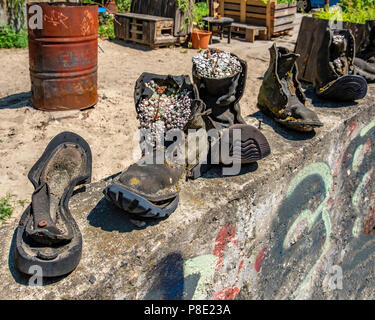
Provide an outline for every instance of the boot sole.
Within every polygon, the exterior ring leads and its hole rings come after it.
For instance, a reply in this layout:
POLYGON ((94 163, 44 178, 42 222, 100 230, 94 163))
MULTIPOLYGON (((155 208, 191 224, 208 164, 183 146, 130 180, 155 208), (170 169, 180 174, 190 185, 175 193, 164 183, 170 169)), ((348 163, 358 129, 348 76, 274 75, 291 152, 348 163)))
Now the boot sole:
POLYGON ((175 194, 170 197, 160 197, 160 199, 154 199, 150 200, 136 193, 119 184, 114 183, 105 188, 103 192, 107 199, 113 203, 118 207, 128 213, 132 216, 140 218, 157 218, 155 219, 165 218, 171 215, 177 208, 179 200, 179 195, 175 194))
POLYGON ((271 118, 278 123, 290 129, 301 132, 309 132, 313 130, 314 130, 314 128, 322 127, 324 123, 318 122, 297 121, 288 121, 280 119, 275 118, 274 116, 267 108, 257 104, 258 109, 260 110, 266 115, 271 118))
POLYGON ((235 159, 239 161, 243 164, 253 163, 270 155, 271 151, 269 144, 265 136, 256 128, 252 126, 245 124, 236 124, 229 127, 229 132, 230 142, 229 149, 235 159), (233 129, 237 129, 241 130, 241 141, 233 141, 233 129), (240 146, 240 155, 233 154, 233 149, 240 146))
POLYGON ((317 96, 324 99, 343 101, 353 101, 361 99, 365 97, 367 93, 367 83, 366 79, 361 76, 349 75, 341 77, 331 84, 328 88, 321 92, 316 92, 317 96))

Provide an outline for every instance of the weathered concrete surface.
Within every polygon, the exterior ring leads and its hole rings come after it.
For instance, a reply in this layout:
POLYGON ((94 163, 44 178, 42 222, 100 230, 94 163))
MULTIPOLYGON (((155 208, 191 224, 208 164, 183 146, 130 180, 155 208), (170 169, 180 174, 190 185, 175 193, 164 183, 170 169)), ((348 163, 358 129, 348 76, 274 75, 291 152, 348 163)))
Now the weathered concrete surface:
MULTIPOLYGON (((374 85, 372 85, 367 98, 359 103, 341 106, 316 100, 311 88, 307 88, 308 106, 315 109, 325 126, 312 135, 291 134, 259 112, 244 115, 249 124, 257 124, 256 118, 263 119, 262 130, 271 144, 272 155, 256 165, 246 167, 240 176, 224 178, 220 177, 220 168, 212 169, 205 177, 181 185, 181 197, 179 208, 167 220, 151 223, 142 228, 136 228, 122 212, 103 199, 102 190, 111 180, 86 186, 86 191, 75 195, 71 201, 71 209, 82 232, 84 245, 81 262, 75 271, 63 278, 47 281, 41 289, 28 287, 29 279, 17 272, 13 264, 13 237, 18 220, 12 218, 8 224, 0 227, 0 299, 118 299, 171 298, 176 299, 217 298, 255 299, 329 298, 374 298, 374 239, 371 234, 374 224, 374 185, 372 181, 374 173, 375 128, 374 85), (342 290, 330 290, 329 283, 338 273, 338 266, 343 270, 342 290)), ((259 46, 259 52, 252 48, 245 48, 234 40, 229 48, 224 40, 218 47, 232 50, 241 57, 248 55, 262 63, 267 63, 269 42, 256 41, 253 46, 259 46)), ((285 45, 292 49, 297 30, 291 40, 277 39, 279 45, 285 45)), ((243 97, 243 110, 252 110, 249 100, 243 97)), ((257 94, 258 86, 249 80, 247 85, 257 94)))
MULTIPOLYGON (((371 86, 368 96, 361 103, 342 106, 314 100, 315 109, 325 126, 313 135, 291 134, 259 112, 248 116, 263 119, 263 131, 271 145, 272 155, 256 165, 247 166, 239 176, 220 178, 220 168, 214 168, 201 179, 182 183, 179 208, 168 219, 148 224, 142 228, 135 227, 124 214, 103 198, 102 190, 111 179, 87 186, 85 191, 73 196, 70 207, 83 234, 84 247, 81 261, 77 269, 66 277, 46 282, 42 288, 28 288, 28 279, 16 271, 13 264, 13 237, 16 221, 0 227, 0 299, 127 299, 162 298, 168 299, 277 298, 374 298, 374 245, 375 205, 373 180, 375 160, 375 107, 373 102, 375 88, 371 86), (339 267, 343 268, 343 289, 330 290, 329 284, 339 267)), ((309 88, 307 94, 314 97, 309 88)))

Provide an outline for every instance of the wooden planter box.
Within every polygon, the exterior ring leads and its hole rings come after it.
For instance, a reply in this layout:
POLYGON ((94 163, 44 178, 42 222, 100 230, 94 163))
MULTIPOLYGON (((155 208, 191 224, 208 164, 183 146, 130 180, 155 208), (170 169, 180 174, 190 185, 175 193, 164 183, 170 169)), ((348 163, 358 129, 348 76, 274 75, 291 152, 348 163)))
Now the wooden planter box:
MULTIPOLYGON (((299 71, 299 75, 298 77, 300 81, 313 82, 314 75, 313 75, 317 54, 322 42, 325 31, 329 25, 329 21, 323 19, 308 17, 304 16, 302 20, 295 49, 295 53, 301 54, 297 61, 299 71)), ((355 38, 356 48, 356 53, 365 35, 365 24, 361 24, 346 22, 343 23, 343 28, 351 30, 355 38)))
POLYGON ((224 17, 228 17, 232 18, 237 22, 260 26, 266 26, 267 30, 268 40, 272 36, 288 30, 293 30, 293 23, 297 9, 297 2, 277 4, 277 0, 269 0, 266 4, 261 0, 215 0, 219 2, 219 6, 215 12, 224 17))
POLYGON ((128 13, 124 14, 115 14, 114 29, 116 39, 118 39, 140 44, 153 48, 185 42, 186 37, 175 37, 173 34, 174 24, 174 20, 170 18, 132 13, 128 13))
POLYGON ((173 36, 184 36, 188 34, 190 30, 185 29, 181 29, 185 22, 186 18, 186 14, 181 12, 176 3, 176 0, 132 0, 130 12, 133 13, 149 15, 170 18, 172 18, 174 22, 173 31, 173 36))

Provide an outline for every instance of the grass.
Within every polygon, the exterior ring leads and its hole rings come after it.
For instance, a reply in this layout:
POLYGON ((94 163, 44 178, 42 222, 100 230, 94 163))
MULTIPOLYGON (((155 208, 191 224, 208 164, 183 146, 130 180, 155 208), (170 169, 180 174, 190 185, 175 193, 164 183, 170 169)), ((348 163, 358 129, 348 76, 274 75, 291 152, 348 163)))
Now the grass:
POLYGON ((1 224, 5 224, 7 219, 12 216, 13 212, 17 205, 22 206, 20 207, 24 208, 27 201, 28 200, 22 200, 14 201, 13 199, 15 196, 9 193, 6 193, 8 194, 4 197, 0 199, 0 220, 1 224))

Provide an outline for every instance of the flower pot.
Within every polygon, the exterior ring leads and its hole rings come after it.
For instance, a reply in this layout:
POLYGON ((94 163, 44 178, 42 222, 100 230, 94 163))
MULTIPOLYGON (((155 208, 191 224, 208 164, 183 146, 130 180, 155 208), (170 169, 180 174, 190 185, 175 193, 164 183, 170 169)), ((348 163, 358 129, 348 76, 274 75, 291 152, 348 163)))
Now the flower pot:
POLYGON ((191 33, 192 45, 194 49, 207 49, 212 32, 204 30, 200 30, 194 29, 191 33))

